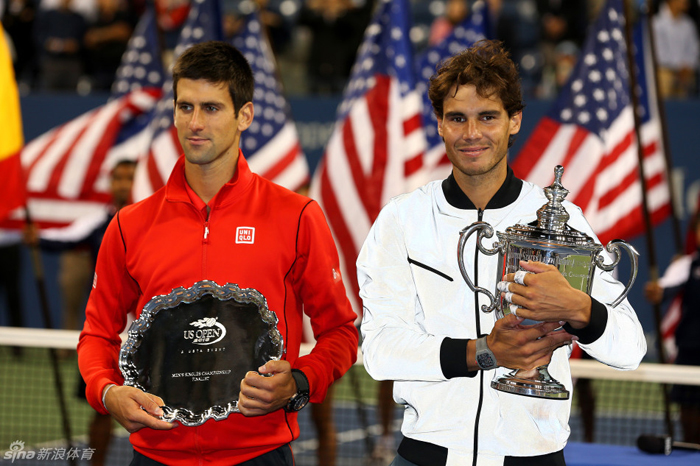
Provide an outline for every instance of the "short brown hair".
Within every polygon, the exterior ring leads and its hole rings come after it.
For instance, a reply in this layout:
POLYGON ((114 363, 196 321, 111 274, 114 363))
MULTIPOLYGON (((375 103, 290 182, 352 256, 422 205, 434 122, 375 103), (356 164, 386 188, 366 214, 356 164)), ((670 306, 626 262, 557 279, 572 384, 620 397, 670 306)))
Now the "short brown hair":
POLYGON ((214 84, 223 83, 227 84, 234 107, 235 115, 248 102, 252 102, 254 91, 254 79, 250 65, 243 55, 234 47, 224 42, 218 41, 210 41, 196 44, 186 50, 177 60, 173 68, 173 87, 174 101, 177 102, 177 84, 180 78, 195 80, 202 79, 214 84))
POLYGON ((509 54, 504 48, 501 41, 481 40, 472 47, 450 58, 440 65, 435 75, 431 76, 428 94, 432 104, 434 112, 438 120, 442 119, 444 110, 444 101, 454 86, 467 85, 474 85, 479 96, 483 98, 489 98, 494 95, 500 98, 509 117, 521 111, 525 107, 522 98, 519 73, 509 54))

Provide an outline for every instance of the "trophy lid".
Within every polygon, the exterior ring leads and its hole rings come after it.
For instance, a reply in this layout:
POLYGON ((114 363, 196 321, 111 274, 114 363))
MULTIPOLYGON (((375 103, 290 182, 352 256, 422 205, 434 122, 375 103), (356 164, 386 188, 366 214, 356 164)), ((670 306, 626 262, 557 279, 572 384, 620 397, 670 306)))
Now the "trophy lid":
POLYGON ((570 217, 562 203, 569 192, 561 183, 564 168, 559 164, 554 168, 555 176, 553 184, 543 189, 548 200, 537 212, 538 219, 535 227, 534 222, 529 225, 517 224, 506 229, 506 235, 514 239, 530 241, 544 241, 557 243, 566 246, 588 246, 595 247, 599 246, 594 239, 584 233, 572 228, 566 223, 570 217))

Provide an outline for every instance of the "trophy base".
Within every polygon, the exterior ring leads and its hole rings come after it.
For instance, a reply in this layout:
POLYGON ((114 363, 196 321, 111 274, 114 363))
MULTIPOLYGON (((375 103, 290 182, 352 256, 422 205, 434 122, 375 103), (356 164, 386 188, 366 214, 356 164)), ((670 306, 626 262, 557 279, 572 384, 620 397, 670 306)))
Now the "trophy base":
POLYGON ((546 366, 542 366, 533 371, 515 371, 507 376, 491 381, 491 387, 500 391, 521 395, 548 399, 561 400, 565 400, 569 399, 570 393, 563 385, 549 375, 546 366))

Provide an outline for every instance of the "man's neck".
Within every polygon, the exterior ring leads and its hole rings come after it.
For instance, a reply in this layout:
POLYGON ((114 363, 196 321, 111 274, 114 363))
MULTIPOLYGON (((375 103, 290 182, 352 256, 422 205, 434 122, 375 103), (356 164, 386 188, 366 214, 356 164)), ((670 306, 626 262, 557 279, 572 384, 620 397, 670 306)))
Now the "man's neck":
POLYGON ((208 204, 224 185, 232 179, 235 172, 238 158, 238 153, 234 160, 218 160, 206 165, 199 165, 185 162, 185 175, 187 183, 202 201, 208 204))
POLYGON ((455 179, 459 187, 474 205, 478 210, 484 210, 489 202, 502 186, 507 176, 507 163, 502 163, 486 174, 468 176, 458 172, 453 171, 455 175, 455 179))

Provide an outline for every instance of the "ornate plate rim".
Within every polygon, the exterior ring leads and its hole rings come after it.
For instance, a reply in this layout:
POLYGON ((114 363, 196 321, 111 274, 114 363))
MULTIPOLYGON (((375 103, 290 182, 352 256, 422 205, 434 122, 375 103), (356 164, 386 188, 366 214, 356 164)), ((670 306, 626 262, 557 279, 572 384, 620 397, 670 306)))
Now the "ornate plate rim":
MULTIPOLYGON (((284 343, 283 338, 277 327, 279 320, 275 312, 269 309, 264 295, 254 288, 240 288, 237 284, 229 283, 222 286, 211 280, 204 280, 194 283, 190 288, 180 287, 174 288, 170 293, 162 295, 156 295, 145 305, 139 318, 132 322, 127 333, 128 337, 120 349, 119 362, 119 367, 124 379, 124 385, 132 386, 148 393, 146 389, 136 382, 137 371, 131 358, 135 353, 140 345, 140 339, 143 333, 150 328, 157 315, 161 310, 174 308, 183 303, 192 303, 206 295, 210 295, 222 301, 234 300, 239 303, 246 304, 252 303, 256 305, 263 322, 271 326, 269 333, 272 342, 276 344, 277 352, 271 356, 271 360, 280 360, 284 352, 284 343)), ((177 421, 186 426, 199 426, 211 418, 217 421, 225 419, 232 413, 240 412, 237 399, 231 401, 225 406, 213 406, 199 414, 183 408, 172 408, 166 405, 161 407, 165 413, 160 419, 170 422, 177 421)))

